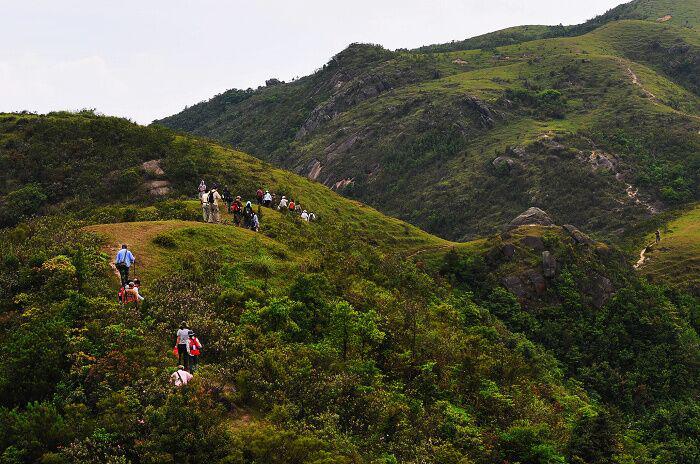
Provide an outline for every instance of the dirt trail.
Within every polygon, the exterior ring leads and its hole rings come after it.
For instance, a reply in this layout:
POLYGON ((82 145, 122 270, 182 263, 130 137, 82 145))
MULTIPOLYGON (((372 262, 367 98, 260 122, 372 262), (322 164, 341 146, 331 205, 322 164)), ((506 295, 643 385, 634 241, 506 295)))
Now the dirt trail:
MULTIPOLYGON (((653 93, 646 88, 626 60, 619 58, 620 65, 624 66, 632 84, 636 86, 648 97, 653 104, 669 109, 674 113, 700 122, 700 116, 684 112, 670 107, 664 103, 653 93)), ((699 129, 698 133, 700 133, 699 129)))

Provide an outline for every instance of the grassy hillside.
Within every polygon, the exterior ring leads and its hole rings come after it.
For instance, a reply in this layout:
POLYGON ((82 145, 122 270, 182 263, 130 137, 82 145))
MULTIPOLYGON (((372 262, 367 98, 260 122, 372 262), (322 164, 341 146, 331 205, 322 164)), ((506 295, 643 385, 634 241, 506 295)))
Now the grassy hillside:
MULTIPOLYGON (((529 41, 485 50, 467 50, 436 53, 381 52, 375 47, 355 45, 338 55, 318 73, 288 84, 279 84, 246 93, 245 100, 235 101, 236 90, 224 94, 157 123, 229 143, 281 166, 287 167, 449 240, 468 240, 497 230, 514 215, 534 204, 552 213, 561 223, 570 222, 611 240, 655 213, 699 199, 700 107, 700 38, 696 30, 667 22, 618 20, 636 15, 622 15, 585 35, 529 41)), ((676 18, 687 17, 681 10, 676 18)))
POLYGON ((513 27, 475 37, 443 44, 438 44, 420 47, 415 51, 420 52, 443 52, 467 50, 485 49, 523 43, 534 40, 551 38, 579 36, 592 31, 611 22, 623 20, 642 20, 695 29, 700 27, 700 2, 696 0, 681 1, 677 0, 635 0, 628 3, 622 4, 582 24, 566 26, 561 25, 555 26, 531 25, 513 27))
POLYGON ((580 234, 557 227, 527 226, 468 243, 449 243, 334 193, 319 184, 275 168, 242 153, 157 128, 144 128, 116 118, 64 113, 46 116, 4 115, 0 158, 5 164, 2 205, 8 221, 0 231, 0 347, 6 355, 0 366, 0 456, 3 463, 140 462, 454 463, 527 462, 693 462, 699 455, 697 420, 698 369, 697 301, 682 293, 644 283, 614 248, 582 239, 580 234), (296 197, 319 213, 319 221, 310 224, 263 208, 261 232, 197 222, 199 203, 190 199, 199 177, 224 181, 236 192, 252 192, 260 183, 296 197), (191 386, 178 390, 167 384, 175 362, 171 353, 175 328, 186 319, 204 343, 203 362, 191 386), (136 273, 143 279, 145 302, 139 307, 121 307, 115 302, 116 279, 108 265, 118 244, 128 242, 137 256, 136 273), (128 187, 114 190, 115 174, 132 170, 128 187), (141 163, 159 159, 163 172, 145 171, 141 163), (166 182, 170 192, 153 191, 151 181, 166 182), (25 170, 12 170, 11 159, 25 170))
MULTIPOLYGON (((653 245, 645 254, 646 259, 640 267, 641 272, 655 282, 663 282, 672 286, 689 289, 696 294, 700 294, 700 207, 696 206, 662 227, 662 242, 657 245, 653 245)), ((653 233, 646 236, 645 243, 654 243, 654 237, 653 233)))

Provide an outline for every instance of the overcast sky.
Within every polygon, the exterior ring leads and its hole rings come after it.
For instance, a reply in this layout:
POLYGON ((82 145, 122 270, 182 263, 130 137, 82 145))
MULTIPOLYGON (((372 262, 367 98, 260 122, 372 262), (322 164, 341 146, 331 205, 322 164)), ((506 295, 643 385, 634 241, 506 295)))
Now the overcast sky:
POLYGON ((105 114, 125 116, 142 124, 178 112, 185 107, 231 88, 256 87, 272 76, 285 80, 311 73, 352 42, 379 43, 390 49, 407 48, 462 39, 511 26, 527 24, 575 24, 602 13, 624 0, 296 0, 121 0, 117 1, 83 0, 0 0, 0 111, 28 110, 42 112, 64 109, 94 108, 105 114))

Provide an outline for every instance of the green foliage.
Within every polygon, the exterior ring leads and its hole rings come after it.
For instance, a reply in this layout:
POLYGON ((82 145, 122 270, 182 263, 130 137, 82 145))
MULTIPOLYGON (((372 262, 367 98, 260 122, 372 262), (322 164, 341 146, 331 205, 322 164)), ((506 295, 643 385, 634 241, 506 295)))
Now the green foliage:
POLYGON ((39 212, 40 208, 45 204, 47 197, 44 193, 40 185, 36 183, 31 183, 7 194, 3 202, 0 206, 0 225, 5 226, 14 226, 23 219, 31 216, 39 212))

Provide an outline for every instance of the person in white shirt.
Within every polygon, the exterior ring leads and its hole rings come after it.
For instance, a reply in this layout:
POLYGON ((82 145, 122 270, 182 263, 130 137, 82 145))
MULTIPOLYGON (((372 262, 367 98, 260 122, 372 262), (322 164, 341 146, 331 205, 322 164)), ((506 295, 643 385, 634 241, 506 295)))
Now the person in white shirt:
POLYGON ((288 201, 285 196, 282 196, 282 197, 278 206, 278 210, 282 211, 286 211, 288 207, 288 201))
POLYGON ((173 373, 170 377, 170 381, 174 386, 179 387, 186 385, 193 377, 193 375, 185 370, 184 366, 179 365, 176 372, 173 373))
POLYGON ((272 194, 268 191, 270 190, 266 190, 266 191, 263 198, 263 205, 267 207, 272 207, 272 194))
POLYGON ((181 322, 179 330, 176 333, 176 343, 178 354, 178 360, 179 364, 185 366, 185 370, 189 370, 189 357, 187 347, 189 343, 189 330, 185 321, 181 322))
POLYGON ((309 215, 307 211, 306 210, 303 210, 302 214, 301 212, 301 219, 307 222, 309 221, 309 215))
POLYGON ((207 199, 209 204, 210 212, 210 222, 215 223, 220 223, 220 217, 219 202, 222 198, 215 186, 209 193, 207 199))

